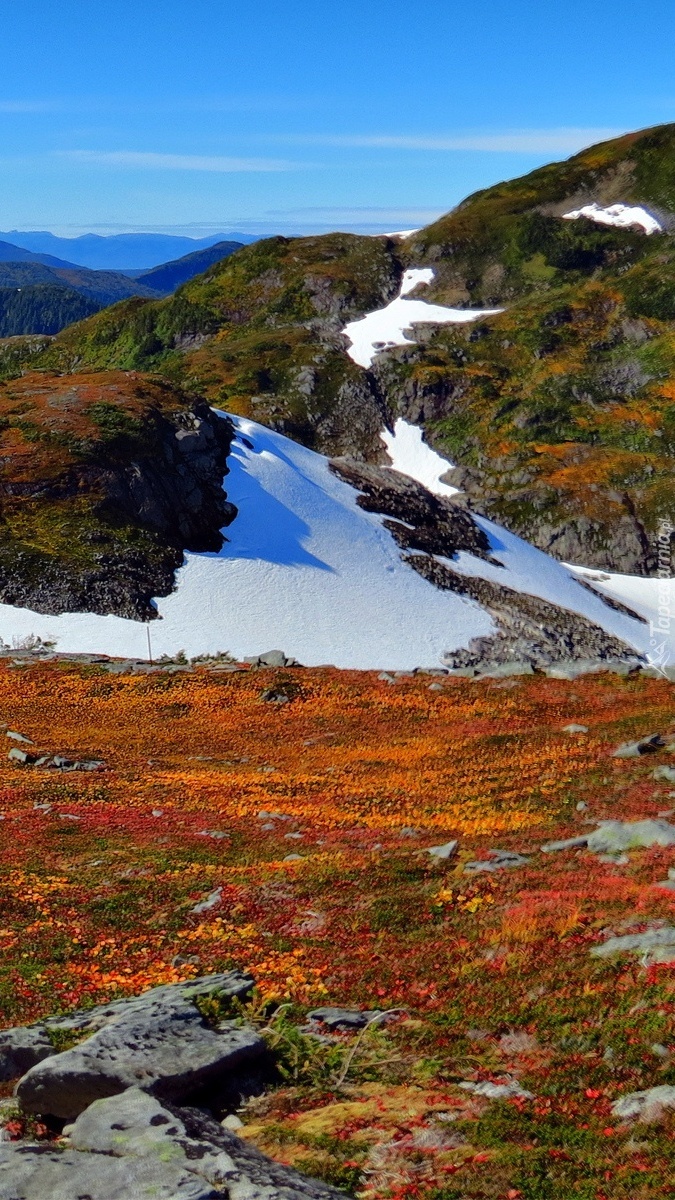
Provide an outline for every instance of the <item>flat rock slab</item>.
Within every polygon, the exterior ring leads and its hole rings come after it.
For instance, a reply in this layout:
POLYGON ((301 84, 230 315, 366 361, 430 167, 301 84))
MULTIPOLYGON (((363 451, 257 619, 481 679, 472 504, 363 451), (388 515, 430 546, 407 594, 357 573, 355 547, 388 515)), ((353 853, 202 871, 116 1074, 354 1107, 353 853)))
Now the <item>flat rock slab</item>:
POLYGON ((0 1200, 134 1200, 268 1200, 344 1200, 344 1193, 272 1161, 209 1118, 193 1109, 176 1110, 135 1087, 117 1096, 95 1102, 75 1121, 68 1148, 62 1151, 24 1144, 0 1145, 0 1200))
POLYGON ((216 1190, 203 1179, 169 1163, 160 1163, 150 1159, 124 1159, 37 1146, 0 1144, 0 1200, 96 1200, 217 1200, 230 1194, 216 1190))
POLYGON ((67 1032, 82 1037, 94 1032, 120 1017, 128 1018, 137 1013, 146 1011, 148 1003, 161 1003, 166 1006, 183 1003, 186 997, 193 998, 214 993, 221 995, 243 997, 251 990, 254 981, 251 977, 237 972, 226 972, 203 977, 184 983, 157 987, 137 997, 132 997, 97 1006, 88 1010, 78 1010, 65 1016, 48 1018, 29 1026, 10 1028, 0 1032, 0 1080, 11 1080, 23 1074, 40 1061, 56 1053, 50 1034, 67 1032))
POLYGON ((669 1085, 660 1085, 644 1091, 631 1093, 616 1100, 612 1105, 612 1114, 621 1120, 648 1123, 660 1120, 664 1114, 665 1110, 675 1110, 675 1086, 669 1085))
POLYGON ((593 947, 591 951, 592 956, 598 958, 609 958, 615 955, 630 954, 639 954, 649 963, 660 962, 675 962, 675 927, 668 925, 658 927, 651 928, 641 933, 611 937, 601 945, 593 947))
POLYGON ((368 1023, 384 1016, 380 1010, 369 1011, 365 1010, 355 1010, 337 1007, 327 1006, 308 1012, 308 1021, 317 1022, 330 1029, 346 1030, 353 1029, 359 1029, 365 1027, 368 1023))
POLYGON ((516 852, 495 850, 488 851, 489 856, 488 860, 477 860, 465 863, 462 873, 469 874, 477 874, 485 872, 491 873, 499 870, 510 869, 525 865, 529 862, 529 858, 516 852))
MULTIPOLYGON (((84 1034, 84 1040, 70 1049, 43 1057, 22 1076, 15 1093, 25 1111, 69 1119, 78 1116, 92 1101, 138 1086, 178 1101, 222 1077, 237 1071, 265 1053, 265 1041, 252 1029, 233 1021, 223 1022, 216 1029, 205 1020, 194 1002, 197 997, 212 994, 239 996, 249 991, 252 982, 249 977, 234 973, 206 977, 189 983, 156 988, 143 995, 59 1020, 50 1027, 84 1034)), ((42 1043, 38 1041, 37 1052, 42 1053, 42 1043)))
POLYGON ((662 819, 646 819, 633 822, 624 822, 612 820, 600 822, 599 827, 588 834, 565 840, 548 843, 540 848, 546 853, 585 846, 593 854, 618 854, 628 850, 646 848, 656 845, 664 847, 675 844, 675 827, 662 819))

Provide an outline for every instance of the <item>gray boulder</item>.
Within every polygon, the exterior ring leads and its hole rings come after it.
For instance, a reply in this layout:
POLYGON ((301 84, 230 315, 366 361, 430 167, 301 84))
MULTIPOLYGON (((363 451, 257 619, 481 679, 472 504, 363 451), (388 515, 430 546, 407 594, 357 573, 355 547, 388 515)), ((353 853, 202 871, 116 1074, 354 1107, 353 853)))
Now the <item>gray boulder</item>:
POLYGON ((499 870, 510 869, 525 865, 529 862, 529 858, 513 851, 490 850, 488 860, 478 860, 466 863, 462 871, 466 874, 477 874, 485 872, 491 873, 499 870))
POLYGON ((597 958, 609 958, 615 955, 630 954, 640 955, 646 963, 667 962, 675 961, 675 927, 666 924, 661 926, 652 927, 641 933, 610 937, 603 944, 592 948, 591 955, 597 958))
POLYGON ((627 850, 645 848, 657 845, 664 847, 675 844, 675 827, 662 819, 644 819, 636 822, 606 821, 600 822, 597 828, 588 834, 569 839, 549 843, 541 847, 542 851, 548 853, 555 851, 586 846, 589 851, 596 854, 618 855, 627 850))
POLYGON ((623 743, 613 752, 613 757, 622 758, 631 758, 643 756, 657 751, 663 747, 665 743, 661 735, 657 733, 636 741, 623 743))
POLYGON ((30 1026, 6 1029, 0 1033, 0 1080, 7 1081, 14 1079, 23 1074, 40 1061, 55 1054, 54 1046, 49 1037, 45 1026, 30 1026))
POLYGON ((451 858, 456 854, 458 847, 458 841, 454 840, 441 845, 431 847, 426 849, 426 853, 432 857, 441 860, 447 860, 451 858))
POLYGON ((163 1200, 217 1200, 228 1193, 215 1190, 206 1180, 171 1163, 161 1162, 151 1158, 116 1158, 45 1146, 0 1143, 0 1200, 84 1200, 163 1200))
POLYGON ((664 1114, 665 1109, 675 1110, 675 1086, 669 1085, 661 1085, 643 1091, 631 1093, 616 1100, 612 1105, 612 1114, 621 1120, 628 1121, 634 1120, 644 1123, 650 1123, 660 1120, 664 1114))
POLYGON ((27 1145, 0 1145, 0 1200, 127 1200, 258 1200, 336 1200, 345 1194, 274 1162, 206 1116, 192 1109, 177 1110, 134 1087, 117 1096, 97 1101, 80 1116, 70 1132, 70 1144, 65 1150, 27 1145))
POLYGON ((252 1029, 227 1020, 214 1029, 202 1016, 194 1002, 195 998, 213 993, 235 996, 245 995, 253 984, 251 978, 234 973, 205 977, 192 983, 157 988, 139 997, 62 1019, 55 1027, 90 1035, 70 1049, 44 1058, 29 1069, 17 1086, 16 1095, 25 1111, 73 1119, 96 1099, 116 1094, 134 1085, 179 1101, 224 1075, 234 1073, 265 1053, 265 1041, 252 1029))

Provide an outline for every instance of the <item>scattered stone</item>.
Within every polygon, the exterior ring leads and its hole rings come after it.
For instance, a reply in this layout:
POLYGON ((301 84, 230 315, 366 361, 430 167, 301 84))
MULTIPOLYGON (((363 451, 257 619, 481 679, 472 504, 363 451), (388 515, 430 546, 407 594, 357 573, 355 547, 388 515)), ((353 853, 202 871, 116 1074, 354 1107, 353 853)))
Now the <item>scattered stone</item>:
POLYGON ((222 888, 220 887, 209 894, 205 899, 194 906, 191 911, 195 914, 209 911, 216 907, 222 900, 222 888))
POLYGON ((456 854, 458 847, 458 841, 454 840, 444 844, 427 848, 425 852, 436 859, 443 860, 447 860, 451 858, 456 854))
POLYGON ((33 740, 17 731, 7 729, 5 736, 20 743, 31 745, 34 744, 33 740))
POLYGON ((657 733, 636 741, 623 743, 613 752, 612 756, 618 758, 631 758, 638 757, 655 752, 664 747, 665 743, 661 735, 657 733))
POLYGON ((525 865, 529 862, 529 858, 516 852, 495 850, 489 850, 487 854, 491 857, 487 860, 478 860, 466 863, 462 871, 466 874, 477 874, 483 872, 493 872, 525 865))
POLYGON ((461 1088, 488 1099, 502 1099, 511 1098, 534 1099, 533 1094, 522 1088, 516 1080, 510 1079, 498 1082, 488 1081, 473 1082, 469 1081, 463 1081, 458 1085, 461 1088))
POLYGON ((349 1009, 331 1006, 325 1006, 313 1010, 307 1014, 309 1021, 319 1023, 330 1029, 359 1029, 364 1027, 370 1022, 385 1015, 379 1010, 367 1010, 349 1009))
POLYGON ((591 853, 610 855, 618 855, 625 851, 658 845, 663 847, 675 844, 675 827, 661 819, 646 819, 635 822, 607 821, 600 822, 597 829, 588 834, 569 839, 549 843, 541 847, 544 853, 585 846, 591 853))
POLYGON ((433 683, 428 686, 428 690, 436 692, 442 692, 444 689, 442 684, 438 683, 433 683))
POLYGON ((562 732, 565 732, 569 734, 584 733, 589 733, 589 727, 582 724, 570 723, 562 728, 562 732))
POLYGON ((71 1119, 83 1112, 93 1101, 122 1092, 129 1087, 140 1088, 177 1102, 224 1075, 233 1075, 265 1053, 265 1043, 255 1030, 235 1021, 222 1021, 216 1029, 206 1022, 193 1000, 208 995, 244 996, 252 989, 252 978, 233 972, 154 989, 134 999, 114 1002, 69 1019, 42 1023, 45 1029, 73 1029, 90 1035, 72 1048, 44 1058, 28 1070, 17 1086, 16 1095, 24 1111, 71 1119))
POLYGON ((663 765, 656 768, 652 773, 654 780, 675 783, 675 768, 665 765, 663 765))
POLYGON ((222 1128, 235 1132, 244 1127, 244 1124, 236 1114, 232 1113, 227 1115, 220 1123, 222 1128))
POLYGON ((284 835, 285 839, 293 839, 298 840, 302 839, 304 835, 299 832, 289 832, 284 835))
POLYGON ((592 948, 591 955, 598 958, 609 958, 616 954, 637 954, 642 956, 645 961, 650 963, 659 962, 667 963, 675 961, 675 927, 667 925, 652 927, 641 933, 610 937, 603 944, 592 948))
POLYGON ((431 676, 444 676, 448 674, 448 669, 441 667, 419 667, 414 669, 413 674, 431 676))
POLYGON ((387 672, 381 672, 377 677, 379 681, 385 682, 388 684, 395 684, 396 682, 395 676, 387 672))
POLYGON ((551 842, 541 846, 541 852, 548 853, 564 850, 583 847, 587 845, 588 835, 583 835, 575 837, 551 842))
POLYGON ((628 1094, 615 1101, 612 1105, 612 1113, 616 1118, 626 1121, 638 1121, 642 1123, 654 1123, 660 1121, 666 1109, 675 1109, 675 1086, 669 1085, 661 1085, 646 1090, 628 1094))
POLYGON ((295 853, 284 856, 283 861, 286 862, 293 862, 302 860, 303 856, 296 853, 295 853))
POLYGON ((243 662, 249 664, 253 667, 297 667, 302 665, 295 658, 286 656, 284 652, 280 650, 271 650, 258 655, 244 657, 243 662))
POLYGON ((35 756, 27 752, 16 747, 9 750, 8 759, 12 762, 16 763, 19 765, 32 765, 35 761, 35 756))
POLYGON ((576 805, 576 811, 581 812, 588 810, 588 804, 583 801, 579 801, 576 805))
POLYGON ((531 663, 522 661, 506 661, 508 662, 489 664, 480 668, 480 676, 484 678, 507 678, 513 676, 534 675, 534 670, 531 663))
POLYGON ((266 702, 281 705, 289 703, 291 698, 286 691, 279 688, 269 688, 262 691, 261 698, 266 702))
POLYGON ((216 840, 222 840, 227 838, 230 836, 227 832, 218 830, 202 830, 196 835, 202 837, 207 837, 216 840))

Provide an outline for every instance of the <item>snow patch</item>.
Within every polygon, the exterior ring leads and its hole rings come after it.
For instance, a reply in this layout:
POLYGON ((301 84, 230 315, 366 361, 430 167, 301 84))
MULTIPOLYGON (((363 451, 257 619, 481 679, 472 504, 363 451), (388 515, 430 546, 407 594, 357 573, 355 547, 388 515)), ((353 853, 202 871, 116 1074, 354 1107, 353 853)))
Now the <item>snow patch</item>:
POLYGON ((639 206, 632 207, 621 203, 614 204, 608 207, 603 207, 594 202, 579 209, 563 214, 563 219, 574 220, 584 217, 600 224, 624 228, 639 227, 648 235, 658 232, 662 232, 662 226, 647 210, 639 206))
MULTIPOLYGON (((344 668, 402 670, 438 664, 446 652, 467 647, 471 639, 496 633, 493 619, 474 601, 436 588, 402 561, 399 549, 377 514, 366 512, 357 505, 357 492, 330 472, 327 459, 254 422, 233 416, 236 433, 224 485, 239 514, 225 532, 228 539, 218 554, 186 554, 173 594, 155 601, 160 620, 146 624, 114 616, 80 613, 51 616, 0 603, 0 637, 11 647, 34 637, 56 642, 58 651, 104 653, 121 657, 148 658, 148 636, 154 659, 184 650, 189 657, 228 651, 240 658, 277 646, 307 665, 329 662, 344 668)), ((573 571, 482 517, 475 518, 487 533, 500 567, 461 552, 451 564, 454 570, 487 578, 578 612, 643 653, 650 647, 650 628, 606 606, 601 599, 580 585, 573 571)), ((397 421, 394 431, 383 435, 394 466, 442 496, 454 491, 439 480, 451 464, 423 443, 422 431, 404 421, 397 421)), ((630 580, 630 586, 660 586, 660 580, 630 580)), ((639 611, 639 605, 626 593, 625 602, 639 611)), ((675 661, 671 638, 668 661, 675 661)))
POLYGON ((649 578, 602 571, 566 564, 569 571, 579 578, 587 580, 598 592, 625 605, 649 622, 650 642, 646 657, 656 668, 675 664, 675 578, 649 578))
POLYGON ((393 432, 385 429, 380 436, 386 447, 392 468, 418 481, 431 492, 438 495, 455 495, 459 489, 440 481, 440 477, 454 465, 444 459, 425 442, 422 429, 399 418, 395 423, 393 432))
POLYGON ((370 367, 376 354, 381 350, 398 345, 415 344, 415 338, 407 335, 412 332, 412 326, 416 323, 465 323, 501 312, 501 309, 481 310, 456 309, 430 304, 421 300, 408 300, 404 299, 415 287, 432 282, 434 274, 432 269, 408 269, 404 274, 399 295, 384 308, 370 313, 358 320, 348 323, 343 330, 351 343, 347 354, 361 367, 370 367))

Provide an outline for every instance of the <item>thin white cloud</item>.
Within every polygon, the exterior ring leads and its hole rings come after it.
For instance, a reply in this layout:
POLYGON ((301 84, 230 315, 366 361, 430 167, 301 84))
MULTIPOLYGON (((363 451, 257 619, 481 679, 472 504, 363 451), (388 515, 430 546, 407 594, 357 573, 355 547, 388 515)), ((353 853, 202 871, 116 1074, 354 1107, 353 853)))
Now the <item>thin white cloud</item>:
POLYGON ((142 170, 181 171, 192 171, 222 173, 249 172, 278 172, 296 169, 298 164, 276 159, 171 154, 130 151, 91 151, 79 150, 59 152, 59 157, 85 165, 142 170))
POLYGON ((608 128, 560 128, 556 129, 520 130, 496 133, 478 133, 456 136, 414 135, 324 135, 292 136, 285 140, 310 144, 352 148, 376 148, 421 151, 456 151, 531 154, 572 154, 588 146, 619 136, 624 131, 608 128))
POLYGON ((60 107, 59 103, 55 101, 21 100, 0 100, 0 114, 35 114, 57 111, 60 107))

